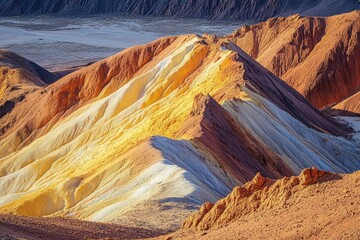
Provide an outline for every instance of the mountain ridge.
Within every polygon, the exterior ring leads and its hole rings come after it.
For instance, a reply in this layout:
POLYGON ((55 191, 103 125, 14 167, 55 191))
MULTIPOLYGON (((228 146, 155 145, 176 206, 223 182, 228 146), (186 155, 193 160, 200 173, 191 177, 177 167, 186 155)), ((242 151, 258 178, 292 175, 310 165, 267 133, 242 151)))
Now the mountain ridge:
POLYGON ((248 20, 261 21, 272 17, 297 13, 301 13, 305 15, 314 15, 327 16, 351 11, 356 9, 360 9, 360 3, 355 0, 323 0, 289 1, 291 0, 281 1, 270 0, 262 1, 259 0, 255 1, 248 0, 240 1, 233 0, 226 2, 219 0, 205 0, 195 1, 189 0, 179 1, 173 0, 169 1, 161 0, 148 1, 144 0, 139 1, 129 0, 90 0, 70 1, 54 0, 50 1, 44 0, 29 0, 20 2, 15 0, 0 0, 0 16, 35 15, 84 16, 96 14, 126 14, 148 16, 161 16, 172 17, 195 18, 202 18, 218 20, 248 20))
MULTIPOLYGON (((19 104, 31 93, 41 89, 49 84, 53 83, 60 78, 55 74, 49 72, 35 63, 18 55, 17 54, 6 50, 0 49, 0 116, 1 118, 5 116, 14 109, 15 106, 19 104)), ((0 129, 0 134, 4 134, 4 128, 0 129)))
POLYGON ((333 106, 360 90, 360 42, 360 11, 354 11, 349 13, 324 18, 320 17, 306 17, 298 15, 287 17, 273 18, 261 23, 242 27, 224 38, 232 41, 269 70, 294 88, 316 107, 322 110, 333 106))
MULTIPOLYGON (((324 171, 333 171, 339 173, 349 173, 360 169, 360 147, 357 132, 360 127, 357 123, 330 117, 317 109, 298 92, 244 51, 236 39, 207 35, 192 35, 165 37, 141 46, 136 46, 76 71, 49 85, 39 86, 38 90, 26 95, 24 99, 0 119, 0 125, 5 131, 0 138, 0 213, 40 217, 65 217, 99 222, 114 223, 167 231, 177 229, 191 212, 205 202, 215 202, 229 194, 232 188, 250 181, 259 171, 262 176, 278 179, 301 173, 304 168, 315 167, 324 171)), ((289 20, 302 23, 307 20, 293 15, 289 20)), ((298 30, 286 24, 284 29, 298 30)), ((349 13, 350 18, 358 13, 349 13)), ((269 26, 273 19, 264 24, 269 26)), ((298 82, 303 78, 299 73, 298 82)))
MULTIPOLYGON (((306 167, 316 166, 322 169, 346 173, 360 168, 358 144, 341 136, 348 131, 313 107, 302 96, 240 49, 235 43, 212 36, 187 35, 173 38, 164 38, 146 45, 135 47, 75 72, 48 86, 48 97, 36 98, 36 103, 28 101, 25 107, 14 108, 13 113, 25 109, 30 113, 68 101, 70 108, 56 113, 50 112, 48 120, 45 112, 41 115, 46 121, 44 127, 30 129, 25 127, 21 130, 29 135, 28 143, 20 139, 21 132, 12 132, 0 140, 0 185, 0 213, 33 216, 63 216, 92 221, 119 223, 130 221, 136 226, 174 230, 191 211, 205 201, 215 201, 229 193, 232 188, 251 179, 257 172, 275 178, 296 174, 306 167), (127 71, 122 68, 123 64, 140 67, 127 71), (147 49, 158 49, 156 56, 146 54, 147 49), (67 95, 61 94, 66 89, 67 95), (77 101, 70 100, 75 96, 77 101), (80 92, 78 84, 82 85, 80 92)), ((26 119, 30 127, 36 114, 31 118, 18 118, 22 125, 26 119)))

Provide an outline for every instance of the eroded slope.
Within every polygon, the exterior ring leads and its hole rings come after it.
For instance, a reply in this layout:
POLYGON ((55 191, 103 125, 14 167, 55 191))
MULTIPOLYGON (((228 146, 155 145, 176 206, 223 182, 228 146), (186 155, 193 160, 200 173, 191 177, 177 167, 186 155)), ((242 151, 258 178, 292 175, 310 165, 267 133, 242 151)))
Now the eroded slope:
POLYGON ((132 48, 72 74, 47 87, 43 98, 34 104, 30 99, 21 107, 26 112, 14 111, 13 126, 0 142, 0 212, 31 216, 66 216, 93 221, 114 222, 131 221, 134 226, 144 226, 144 222, 151 228, 175 229, 190 211, 205 201, 215 201, 229 193, 230 189, 249 180, 258 172, 268 177, 276 178, 300 172, 303 168, 312 166, 339 172, 350 172, 360 168, 358 144, 342 137, 351 132, 346 126, 328 118, 309 104, 301 95, 259 64, 233 43, 216 37, 188 35, 180 37, 164 38, 144 46, 132 48), (168 223, 175 212, 177 217, 173 224, 168 223))
MULTIPOLYGON (((0 116, 1 118, 8 114, 15 106, 25 99, 26 95, 40 89, 48 84, 52 83, 58 79, 57 76, 49 72, 32 62, 12 52, 0 49, 0 116)), ((0 133, 2 135, 6 131, 6 126, 0 126, 0 133)))
POLYGON ((306 15, 322 15, 320 16, 332 15, 346 12, 360 8, 359 2, 355 0, 290 0, 282 1, 268 0, 264 1, 258 0, 254 1, 248 0, 244 0, 240 1, 232 0, 226 2, 219 0, 199 0, 195 1, 187 0, 182 1, 170 0, 157 0, 153 1, 139 0, 83 0, 66 2, 59 0, 52 0, 51 2, 44 0, 29 0, 25 3, 14 0, 2 0, 0 3, 0 15, 4 16, 25 15, 39 15, 43 14, 50 15, 58 15, 85 16, 97 14, 111 14, 111 13, 153 16, 161 16, 195 18, 206 18, 222 20, 263 20, 280 15, 289 15, 295 13, 302 13, 306 15))
POLYGON ((287 83, 298 91, 315 106, 320 109, 333 106, 358 91, 360 87, 360 11, 355 11, 350 13, 325 18, 313 17, 304 17, 297 15, 286 18, 274 18, 262 23, 250 26, 244 26, 226 38, 233 41, 251 56, 272 72, 283 79, 287 83))

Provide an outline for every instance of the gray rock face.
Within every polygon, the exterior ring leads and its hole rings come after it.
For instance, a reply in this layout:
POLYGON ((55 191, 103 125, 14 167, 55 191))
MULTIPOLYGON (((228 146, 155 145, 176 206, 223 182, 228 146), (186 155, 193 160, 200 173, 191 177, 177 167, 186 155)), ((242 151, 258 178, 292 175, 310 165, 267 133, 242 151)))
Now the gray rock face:
POLYGON ((356 9, 360 9, 360 2, 357 0, 28 0, 24 1, 16 0, 0 0, 0 16, 33 15, 39 15, 84 16, 98 14, 126 14, 148 16, 163 16, 174 17, 201 18, 221 20, 255 20, 260 21, 272 17, 282 15, 289 15, 295 13, 299 13, 305 15, 313 15, 326 16, 351 11, 356 9))

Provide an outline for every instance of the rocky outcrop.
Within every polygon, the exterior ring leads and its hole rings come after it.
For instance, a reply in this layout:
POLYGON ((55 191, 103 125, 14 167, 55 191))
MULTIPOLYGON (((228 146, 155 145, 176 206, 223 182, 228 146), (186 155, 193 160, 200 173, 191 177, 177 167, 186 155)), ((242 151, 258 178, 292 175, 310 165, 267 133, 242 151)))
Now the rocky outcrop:
POLYGON ((226 38, 233 41, 251 56, 272 72, 283 79, 287 83, 298 91, 315 106, 320 109, 333 106, 358 91, 360 87, 360 11, 355 11, 350 13, 327 18, 292 16, 288 18, 274 18, 262 23, 250 26, 245 26, 226 38))
POLYGON ((204 18, 222 20, 263 20, 280 15, 289 15, 295 13, 301 13, 307 15, 331 15, 346 12, 360 8, 360 3, 355 0, 308 0, 304 1, 296 0, 277 1, 273 0, 259 1, 261 0, 253 1, 249 0, 239 1, 233 0, 224 2, 220 0, 203 0, 197 1, 187 0, 183 1, 171 0, 159 0, 151 1, 143 0, 139 1, 131 0, 90 0, 70 1, 54 0, 50 1, 44 0, 29 0, 25 2, 21 2, 14 0, 2 0, 0 3, 0 16, 52 14, 63 16, 64 15, 80 16, 96 14, 114 14, 112 13, 152 16, 163 16, 189 18, 204 18))
POLYGON ((275 181, 269 178, 265 178, 259 173, 249 182, 242 186, 236 187, 234 189, 227 197, 214 204, 210 203, 206 203, 201 207, 199 211, 191 216, 183 223, 182 228, 187 229, 207 230, 211 228, 220 227, 237 220, 241 219, 241 217, 262 209, 271 208, 275 206, 279 206, 284 205, 289 198, 298 191, 302 191, 307 185, 311 185, 316 183, 338 178, 338 176, 329 172, 323 171, 313 168, 309 168, 303 170, 299 176, 293 177, 286 177, 280 180, 275 181))

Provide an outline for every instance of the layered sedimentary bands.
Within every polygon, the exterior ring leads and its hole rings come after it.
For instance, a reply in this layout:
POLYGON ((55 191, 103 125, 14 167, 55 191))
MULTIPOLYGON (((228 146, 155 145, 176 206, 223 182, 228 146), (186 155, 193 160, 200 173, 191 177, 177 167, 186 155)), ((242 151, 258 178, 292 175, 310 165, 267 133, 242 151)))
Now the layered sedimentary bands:
MULTIPOLYGON (((342 173, 349 173, 360 169, 360 146, 351 137, 355 130, 324 115, 295 90, 248 55, 241 46, 241 35, 224 37, 188 35, 176 37, 166 37, 142 46, 133 47, 68 75, 49 85, 53 75, 45 76, 27 66, 25 69, 35 74, 37 81, 25 81, 34 88, 3 114, 0 120, 0 213, 8 213, 30 216, 65 216, 85 220, 128 224, 149 228, 176 229, 192 210, 205 202, 214 202, 226 196, 235 186, 243 184, 250 180, 259 172, 262 176, 275 179, 300 173, 302 169, 314 166, 320 169, 342 173)), ((301 22, 310 29, 316 19, 308 19, 295 16, 288 19, 275 19, 278 25, 301 22)), ((359 14, 355 12, 338 18, 346 19, 359 14)), ((286 31, 298 31, 293 27, 288 27, 286 31)), ((298 74, 298 82, 306 77, 298 74)), ((263 24, 268 29, 271 21, 263 24)), ((317 19, 328 22, 332 19, 317 19)), ((275 34, 279 40, 283 38, 275 34)))
MULTIPOLYGON (((236 31, 226 38, 230 39, 260 63, 299 92, 315 106, 320 109, 333 106, 360 91, 360 10, 349 13, 326 18, 293 16, 286 18, 276 18, 251 26, 245 26, 236 31)), ((354 106, 347 110, 359 112, 359 106, 354 106)), ((345 108, 342 104, 337 108, 345 108)))
POLYGON ((140 15, 151 16, 160 16, 196 18, 205 18, 226 20, 262 20, 281 15, 290 15, 296 13, 300 13, 304 15, 310 15, 325 16, 348 12, 353 10, 360 9, 360 4, 358 0, 288 0, 281 1, 273 0, 244 0, 240 1, 236 0, 225 1, 219 0, 197 0, 199 1, 185 0, 181 1, 175 0, 156 0, 152 1, 142 0, 82 0, 76 1, 50 0, 29 0, 25 1, 9 0, 0 0, 0 16, 52 14, 62 15, 75 15, 80 16, 96 14, 107 14, 111 13, 140 15))

